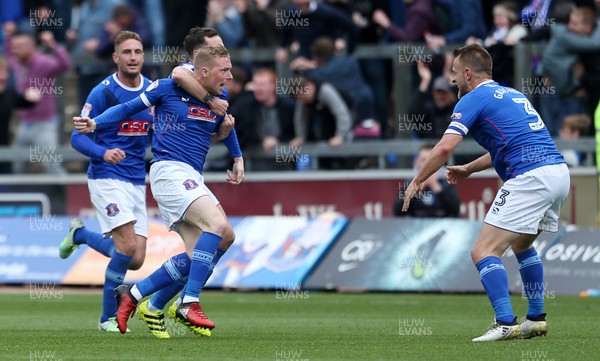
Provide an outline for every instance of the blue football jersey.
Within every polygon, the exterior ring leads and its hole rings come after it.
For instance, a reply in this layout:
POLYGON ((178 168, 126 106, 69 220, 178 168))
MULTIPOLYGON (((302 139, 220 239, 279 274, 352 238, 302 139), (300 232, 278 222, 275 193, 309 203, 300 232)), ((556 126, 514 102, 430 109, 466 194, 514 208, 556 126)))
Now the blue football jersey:
MULTIPOLYGON (((103 129, 99 129, 91 134, 80 134, 75 130, 72 136, 72 144, 79 151, 91 157, 88 172, 88 179, 116 179, 141 185, 145 183, 146 168, 144 159, 149 142, 148 132, 151 126, 153 118, 153 112, 152 108, 146 108, 128 117, 122 119, 103 129), (107 149, 119 148, 126 153, 125 159, 116 164, 106 163, 102 157, 107 149), (89 143, 78 137, 91 137, 93 144, 89 143)), ((115 73, 104 80, 91 91, 82 110, 81 115, 93 118, 114 106, 131 100, 137 97, 150 85, 151 81, 142 76, 142 81, 138 87, 132 88, 121 83, 115 73)))
MULTIPOLYGON (((97 129, 103 129, 115 123, 117 119, 128 114, 133 114, 143 109, 154 106, 154 121, 152 141, 153 162, 167 160, 183 162, 190 165, 201 173, 211 142, 212 135, 216 133, 225 116, 216 116, 206 104, 196 99, 177 85, 175 81, 167 78, 158 80, 149 85, 140 96, 126 103, 114 107, 95 118, 97 129)), ((232 129, 228 137, 223 141, 234 158, 242 156, 237 139, 236 130, 232 129)))
POLYGON ((525 96, 520 92, 512 88, 501 86, 497 83, 490 80, 482 83, 473 90, 462 97, 455 107, 446 133, 465 136, 470 132, 475 140, 490 153, 496 171, 503 181, 513 178, 532 169, 545 165, 565 163, 540 116, 525 96))

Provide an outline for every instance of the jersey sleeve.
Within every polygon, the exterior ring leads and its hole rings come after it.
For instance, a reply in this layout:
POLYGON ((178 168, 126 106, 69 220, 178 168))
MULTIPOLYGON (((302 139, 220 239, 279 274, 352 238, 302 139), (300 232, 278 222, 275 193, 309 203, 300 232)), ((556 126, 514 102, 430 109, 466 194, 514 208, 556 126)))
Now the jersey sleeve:
POLYGON ((225 87, 221 93, 222 94, 220 94, 216 96, 224 100, 229 101, 229 93, 227 88, 225 87))
MULTIPOLYGON (((229 101, 229 93, 227 89, 228 88, 224 88, 221 94, 215 96, 226 101, 229 101)), ((215 128, 215 132, 213 133, 217 133, 224 119, 224 116, 220 116, 219 115, 217 124, 215 128)))
POLYGON ((125 103, 114 106, 95 118, 96 125, 97 129, 102 129, 107 127, 124 119, 126 119, 141 111, 161 102, 162 96, 168 86, 169 82, 167 79, 162 79, 160 84, 158 80, 149 85, 144 92, 137 97, 125 103))
MULTIPOLYGON (((188 62, 186 63, 182 63, 177 66, 180 67, 181 67, 186 69, 192 73, 194 72, 194 66, 192 63, 188 62)), ((170 79, 174 78, 173 77, 173 72, 171 72, 168 77, 170 79)))
MULTIPOLYGON (((81 134, 74 129, 71 135, 71 144, 73 148, 82 154, 90 158, 102 160, 105 153, 108 149, 104 148, 93 141, 91 134, 81 134)), ((100 88, 96 87, 88 96, 86 102, 81 111, 80 116, 84 117, 86 116, 93 118, 104 110, 106 110, 105 99, 100 88)))
POLYGON ((469 130, 475 123, 479 117, 480 109, 477 98, 473 97, 461 98, 455 107, 448 127, 444 134, 455 134, 463 136, 463 137, 467 135, 469 130))
POLYGON ((240 157, 242 156, 242 152, 240 147, 235 129, 236 128, 232 128, 227 138, 224 139, 223 142, 229 150, 230 154, 233 158, 240 157))

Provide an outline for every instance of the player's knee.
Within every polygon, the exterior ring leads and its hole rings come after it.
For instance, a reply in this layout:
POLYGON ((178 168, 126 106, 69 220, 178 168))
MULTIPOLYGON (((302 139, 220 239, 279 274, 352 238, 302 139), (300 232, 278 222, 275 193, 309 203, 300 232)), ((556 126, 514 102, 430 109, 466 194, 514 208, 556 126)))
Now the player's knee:
POLYGON ((481 247, 480 248, 477 244, 473 246, 471 250, 471 257, 474 264, 478 264, 476 263, 483 258, 482 256, 482 252, 481 247))
POLYGON ((512 249, 514 254, 516 255, 526 251, 531 248, 532 248, 532 244, 523 244, 519 242, 514 242, 511 246, 512 249))
POLYGON ((116 243, 116 248, 119 253, 129 256, 134 256, 136 252, 137 248, 137 245, 134 238, 134 240, 129 240, 122 242, 121 242, 117 245, 116 243))
POLYGON ((210 224, 208 228, 209 232, 219 235, 223 238, 225 238, 229 224, 225 218, 220 218, 215 220, 210 224))
POLYGON ((128 268, 130 270, 139 270, 142 266, 145 260, 145 254, 140 256, 136 254, 132 259, 132 260, 128 268))
POLYGON ((118 252, 125 255, 130 256, 135 256, 137 249, 137 242, 135 236, 129 237, 123 235, 115 234, 113 231, 113 238, 115 243, 115 247, 118 252))
POLYGON ((222 240, 219 245, 219 249, 226 250, 232 245, 235 239, 235 234, 233 229, 231 225, 229 223, 228 226, 223 235, 222 240))

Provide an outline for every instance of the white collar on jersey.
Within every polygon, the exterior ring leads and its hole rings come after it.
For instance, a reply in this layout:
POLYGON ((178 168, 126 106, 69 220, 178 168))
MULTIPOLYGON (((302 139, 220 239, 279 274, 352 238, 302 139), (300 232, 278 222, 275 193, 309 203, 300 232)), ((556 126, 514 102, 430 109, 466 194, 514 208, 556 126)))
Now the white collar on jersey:
POLYGON ((475 89, 482 85, 489 83, 494 82, 494 80, 488 80, 484 81, 478 84, 475 89))
POLYGON ((142 89, 144 85, 144 80, 141 74, 139 74, 140 80, 140 84, 136 87, 135 88, 127 86, 120 81, 117 76, 117 73, 114 73, 112 76, 116 83, 121 87, 126 90, 131 91, 138 91, 142 89))

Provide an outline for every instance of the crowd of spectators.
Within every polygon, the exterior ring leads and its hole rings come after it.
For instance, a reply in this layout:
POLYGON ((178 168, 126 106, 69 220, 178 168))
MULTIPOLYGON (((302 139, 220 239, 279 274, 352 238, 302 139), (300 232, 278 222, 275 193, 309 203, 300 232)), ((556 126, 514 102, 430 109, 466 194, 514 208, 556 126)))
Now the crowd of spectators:
MULTIPOLYGON (((333 147, 349 142, 388 138, 438 139, 444 131, 457 98, 449 80, 449 53, 455 45, 479 43, 487 48, 494 60, 494 79, 504 85, 515 87, 531 98, 553 136, 558 137, 564 119, 574 114, 592 119, 600 98, 600 29, 598 22, 600 0, 225 0, 14 0, 0 2, 0 47, 0 146, 14 145, 55 146, 60 143, 60 132, 73 114, 61 114, 55 103, 59 96, 55 78, 69 70, 76 75, 76 109, 80 109, 91 89, 114 70, 110 64, 114 38, 122 30, 137 31, 144 43, 147 58, 144 74, 151 79, 169 75, 164 66, 186 61, 181 44, 189 29, 198 25, 216 28, 228 49, 270 49, 274 54, 271 60, 234 59, 234 80, 228 86, 231 98, 229 111, 238 119, 236 127, 243 150, 273 152, 276 145, 296 147, 309 142, 321 141, 333 147), (413 80, 412 88, 393 90, 392 69, 399 63, 387 57, 355 57, 355 49, 363 45, 396 46, 401 48, 413 80), (525 41, 543 45, 543 54, 532 59, 530 78, 514 80, 514 46, 525 41), (409 108, 402 119, 419 120, 428 126, 403 132, 393 108, 392 94, 406 98, 409 108), (14 112, 19 122, 9 129, 9 120, 14 112)), ((576 128, 579 136, 592 135, 595 129, 590 126, 576 128)), ((45 170, 57 174, 65 172, 59 164, 45 170)), ((12 172, 25 172, 23 165, 14 163, 12 172)), ((10 167, 3 164, 0 172, 11 172, 10 167)), ((278 169, 296 169, 289 165, 278 169)))

